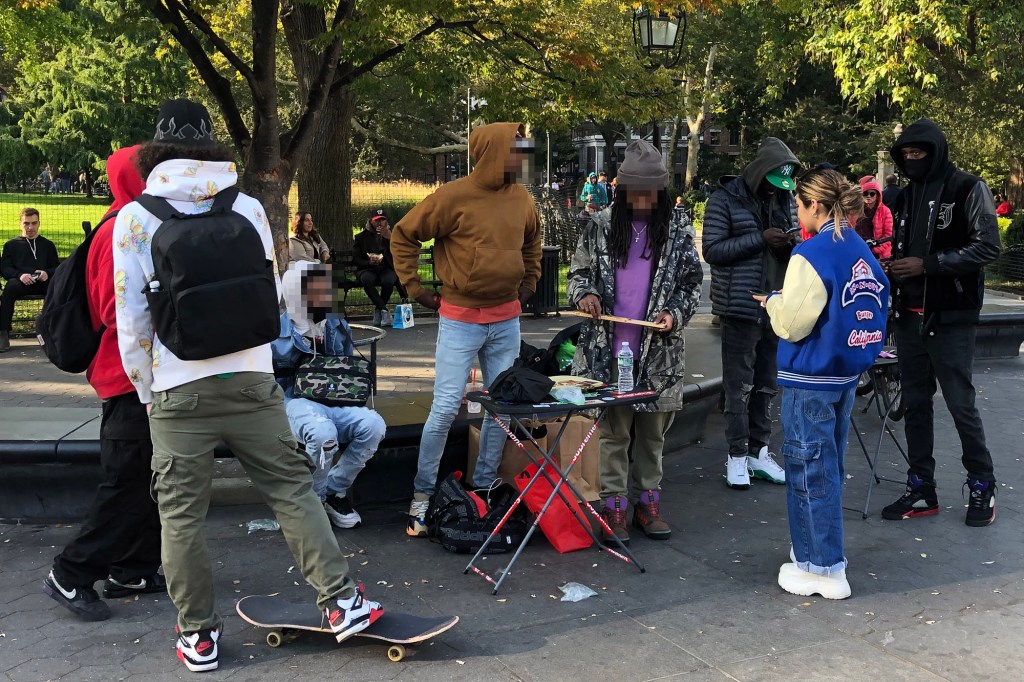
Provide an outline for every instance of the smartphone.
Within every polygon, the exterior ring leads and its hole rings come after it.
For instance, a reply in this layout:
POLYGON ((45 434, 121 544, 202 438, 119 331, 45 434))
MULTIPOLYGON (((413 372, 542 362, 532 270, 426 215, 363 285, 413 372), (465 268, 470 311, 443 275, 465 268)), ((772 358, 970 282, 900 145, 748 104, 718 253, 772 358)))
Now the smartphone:
POLYGON ((770 292, 758 289, 749 289, 749 293, 755 296, 769 296, 770 292))

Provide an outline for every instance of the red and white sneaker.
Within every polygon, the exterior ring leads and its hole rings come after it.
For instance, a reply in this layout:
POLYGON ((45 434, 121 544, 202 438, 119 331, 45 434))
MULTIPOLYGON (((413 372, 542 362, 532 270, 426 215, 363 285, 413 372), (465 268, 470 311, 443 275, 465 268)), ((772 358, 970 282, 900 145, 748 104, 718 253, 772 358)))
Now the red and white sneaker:
POLYGON ((362 585, 359 585, 354 596, 347 599, 339 599, 325 610, 331 628, 339 643, 364 630, 381 617, 384 612, 383 607, 378 603, 364 598, 362 585))
POLYGON ((191 672, 203 672, 218 669, 218 643, 222 630, 220 625, 214 629, 205 629, 194 632, 181 633, 176 625, 174 630, 178 635, 176 649, 178 657, 191 672))

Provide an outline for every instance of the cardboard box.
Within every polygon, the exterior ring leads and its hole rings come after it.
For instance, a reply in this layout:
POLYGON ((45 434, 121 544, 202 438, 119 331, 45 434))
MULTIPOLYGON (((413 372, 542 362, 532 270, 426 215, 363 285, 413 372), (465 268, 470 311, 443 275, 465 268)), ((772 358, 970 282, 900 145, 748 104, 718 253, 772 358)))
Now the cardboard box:
MULTIPOLYGON (((517 446, 515 442, 506 438, 498 471, 498 477, 504 482, 515 487, 514 478, 532 462, 527 454, 517 446)), ((473 481, 472 475, 475 471, 476 462, 479 454, 480 436, 480 429, 472 424, 469 428, 468 441, 468 479, 473 481)), ((542 457, 531 442, 523 440, 524 445, 538 460, 542 457)), ((535 434, 534 438, 542 448, 548 448, 546 435, 535 434)))
MULTIPOLYGON (((599 430, 595 432, 573 467, 569 479, 586 501, 600 500, 600 447, 599 430)), ((571 419, 554 454, 555 458, 563 468, 568 465, 594 421, 585 417, 577 416, 571 419)), ((509 438, 505 443, 498 474, 502 481, 515 486, 514 479, 531 461, 527 455, 509 438)), ((549 439, 555 438, 563 420, 533 426, 536 441, 541 447, 548 448, 549 439), (546 435, 537 435, 541 426, 546 428, 546 435)), ((479 450, 480 430, 472 425, 469 430, 468 470, 470 475, 474 472, 479 450)), ((539 459, 539 455, 531 443, 524 441, 524 445, 539 459)))

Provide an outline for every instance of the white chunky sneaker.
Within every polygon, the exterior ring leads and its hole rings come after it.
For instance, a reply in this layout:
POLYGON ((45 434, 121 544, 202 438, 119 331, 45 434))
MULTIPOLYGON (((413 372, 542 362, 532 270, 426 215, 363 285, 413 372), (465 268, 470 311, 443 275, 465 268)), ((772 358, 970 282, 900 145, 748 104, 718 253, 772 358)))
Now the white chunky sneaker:
POLYGON ((841 600, 851 596, 851 589, 844 570, 840 570, 829 575, 818 575, 801 570, 795 563, 785 563, 780 567, 778 582, 781 588, 790 593, 802 596, 810 596, 816 593, 827 599, 841 600))
POLYGON ((748 468, 748 458, 744 456, 738 457, 729 456, 727 460, 726 483, 731 488, 739 490, 747 490, 750 486, 750 480, 748 468))
POLYGON ((748 456, 747 461, 751 472, 754 477, 766 480, 776 484, 785 484, 785 470, 774 460, 774 453, 769 452, 767 446, 761 448, 757 457, 748 456))

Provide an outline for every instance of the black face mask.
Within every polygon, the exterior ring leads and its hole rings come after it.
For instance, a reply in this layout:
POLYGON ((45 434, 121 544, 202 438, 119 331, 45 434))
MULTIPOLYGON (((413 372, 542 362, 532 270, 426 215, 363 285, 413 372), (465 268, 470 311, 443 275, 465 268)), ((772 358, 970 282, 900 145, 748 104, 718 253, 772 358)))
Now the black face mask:
POLYGON ((920 182, 926 180, 932 167, 932 159, 928 156, 921 159, 904 159, 904 170, 910 180, 920 182))

